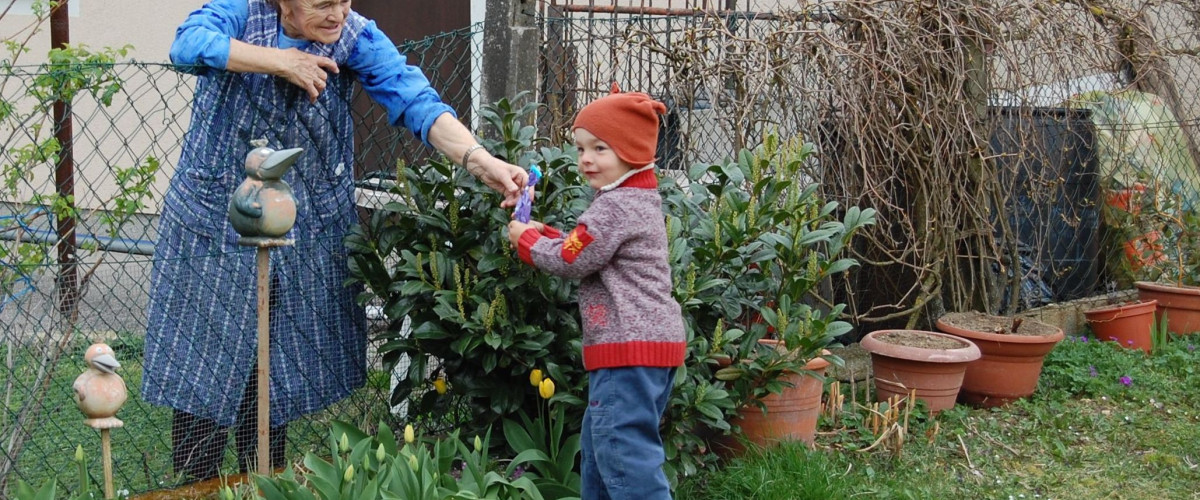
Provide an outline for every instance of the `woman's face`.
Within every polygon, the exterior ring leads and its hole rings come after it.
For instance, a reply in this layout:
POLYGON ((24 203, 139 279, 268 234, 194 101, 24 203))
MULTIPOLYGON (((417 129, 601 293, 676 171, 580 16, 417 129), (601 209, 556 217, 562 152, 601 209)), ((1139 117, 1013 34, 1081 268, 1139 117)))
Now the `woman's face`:
POLYGON ((344 24, 350 12, 351 0, 279 0, 280 18, 285 32, 289 37, 327 44, 339 41, 344 24))

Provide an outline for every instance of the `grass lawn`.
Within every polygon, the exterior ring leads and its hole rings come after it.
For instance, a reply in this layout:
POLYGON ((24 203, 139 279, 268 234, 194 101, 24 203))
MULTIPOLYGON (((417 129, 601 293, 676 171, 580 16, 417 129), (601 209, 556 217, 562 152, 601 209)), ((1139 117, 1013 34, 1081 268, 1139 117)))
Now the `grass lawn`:
MULTIPOLYGON (((871 498, 956 499, 960 498, 1035 499, 1200 499, 1200 391, 1200 336, 1177 338, 1153 356, 1076 336, 1061 342, 1047 359, 1038 392, 1032 397, 999 409, 972 409, 961 405, 931 418, 919 407, 912 413, 907 437, 899 452, 886 446, 871 447, 877 438, 865 426, 864 412, 847 410, 836 422, 822 418, 814 451, 800 444, 787 444, 725 462, 722 466, 682 481, 676 499, 830 499, 871 498)), ((113 342, 131 396, 120 414, 127 426, 112 432, 116 488, 136 492, 169 488, 176 483, 170 475, 170 411, 144 404, 137 396, 141 373, 140 341, 113 342)), ((38 485, 55 476, 68 491, 76 489, 73 453, 78 444, 85 448, 93 484, 100 486, 99 433, 83 425, 69 387, 82 368, 81 360, 64 358, 45 398, 46 407, 21 458, 19 473, 27 482, 38 485)), ((387 374, 373 372, 369 386, 327 411, 289 426, 289 459, 325 449, 330 420, 336 418, 364 426, 383 418, 387 374)), ((224 471, 237 472, 232 453, 227 454, 224 471)), ((23 403, 19 398, 8 403, 9 415, 23 403)))
POLYGON ((1047 359, 1038 392, 1032 397, 999 409, 971 409, 960 405, 931 419, 920 412, 914 412, 907 438, 899 453, 882 446, 863 452, 875 439, 856 414, 843 419, 837 426, 823 419, 813 451, 800 444, 785 445, 729 461, 721 468, 686 480, 677 491, 677 499, 837 499, 844 498, 951 499, 968 498, 1011 499, 1200 499, 1200 351, 1200 336, 1182 337, 1152 356, 1075 335, 1060 343, 1047 359))
MULTIPOLYGON (((32 485, 40 485, 55 477, 68 492, 78 489, 78 475, 74 455, 77 446, 83 446, 93 486, 99 488, 103 483, 100 433, 85 425, 83 416, 76 406, 72 385, 74 380, 85 368, 80 354, 86 347, 86 342, 78 341, 62 356, 47 390, 42 396, 43 406, 38 419, 25 427, 32 430, 21 452, 15 476, 32 485)), ((121 366, 118 371, 125 381, 129 397, 118 414, 125 426, 111 431, 115 489, 134 493, 173 487, 181 481, 171 475, 171 409, 146 404, 140 397, 144 348, 140 336, 123 335, 109 341, 121 366)), ((325 411, 298 420, 288 425, 288 459, 298 459, 307 451, 326 449, 330 422, 336 419, 363 425, 380 421, 388 409, 379 402, 387 400, 388 378, 386 373, 371 371, 367 386, 325 411)), ((13 393, 5 411, 7 421, 1 428, 6 436, 32 389, 44 345, 14 349, 13 393)), ((231 474, 239 471, 230 437, 221 472, 231 474)), ((8 384, 9 370, 0 368, 0 385, 8 384)), ((0 345, 0 359, 6 348, 0 345)))

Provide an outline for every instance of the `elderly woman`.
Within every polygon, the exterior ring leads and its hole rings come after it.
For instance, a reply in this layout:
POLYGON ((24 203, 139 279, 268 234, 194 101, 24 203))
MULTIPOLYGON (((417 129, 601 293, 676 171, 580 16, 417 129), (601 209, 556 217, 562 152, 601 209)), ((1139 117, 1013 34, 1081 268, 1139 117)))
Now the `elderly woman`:
POLYGON ((391 125, 403 126, 505 196, 502 206, 512 206, 527 178, 525 171, 488 154, 442 100, 419 69, 406 64, 405 58, 375 24, 350 9, 351 0, 213 0, 191 14, 178 29, 170 56, 181 68, 199 75, 190 128, 163 206, 151 284, 142 397, 149 402, 173 408, 173 463, 177 475, 197 479, 217 477, 231 426, 236 428, 237 453, 243 470, 254 470, 255 407, 254 369, 256 325, 254 251, 239 246, 225 215, 229 197, 242 179, 242 161, 255 139, 274 147, 301 147, 305 151, 285 179, 294 187, 299 210, 291 235, 296 245, 272 250, 271 381, 272 464, 282 466, 285 423, 335 403, 363 384, 365 376, 365 317, 353 300, 359 290, 345 285, 348 272, 343 240, 356 218, 353 196, 353 121, 350 101, 355 80, 387 111, 391 125))

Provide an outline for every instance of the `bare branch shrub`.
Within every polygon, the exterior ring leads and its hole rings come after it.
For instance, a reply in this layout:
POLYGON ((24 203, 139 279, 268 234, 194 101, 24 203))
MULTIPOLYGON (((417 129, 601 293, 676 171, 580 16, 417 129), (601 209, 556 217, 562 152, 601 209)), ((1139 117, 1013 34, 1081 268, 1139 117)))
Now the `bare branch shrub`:
POLYGON ((1047 268, 1039 259, 1064 249, 1098 247, 1096 171, 1085 179, 1063 170, 1029 168, 1030 162, 1049 163, 1072 143, 1040 145, 1029 135, 997 138, 1008 122, 1088 119, 1062 109, 1072 96, 1094 89, 1136 89, 1154 93, 1166 100, 1194 145, 1199 104, 1194 97, 1200 74, 1180 85, 1171 69, 1195 64, 1200 41, 1195 35, 1200 6, 1189 0, 1072 1, 1004 0, 909 1, 847 0, 803 5, 797 10, 753 18, 726 11, 706 11, 685 23, 663 25, 633 17, 616 29, 609 50, 590 49, 613 59, 610 68, 588 81, 589 61, 580 65, 580 90, 606 89, 602 78, 621 79, 624 87, 640 90, 656 89, 679 110, 679 147, 687 161, 716 161, 743 147, 755 147, 767 132, 803 137, 818 146, 817 160, 808 165, 806 180, 820 183, 826 195, 845 204, 875 207, 879 220, 854 255, 865 266, 828 291, 853 306, 847 313, 859 324, 927 325, 945 310, 1008 312, 1023 308, 1031 273, 1072 286, 1081 263, 1047 268), (1160 37, 1153 20, 1174 27, 1160 37), (1015 142, 1020 147, 996 150, 996 142, 1015 142))

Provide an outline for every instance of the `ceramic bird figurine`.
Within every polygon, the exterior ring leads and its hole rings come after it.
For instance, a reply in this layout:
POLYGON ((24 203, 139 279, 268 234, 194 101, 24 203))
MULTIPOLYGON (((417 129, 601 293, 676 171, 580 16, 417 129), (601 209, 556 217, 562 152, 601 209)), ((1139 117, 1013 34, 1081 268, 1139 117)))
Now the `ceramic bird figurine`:
POLYGON ((229 219, 236 232, 245 237, 257 237, 276 238, 283 237, 294 225, 296 217, 296 203, 292 188, 281 179, 304 150, 300 148, 276 150, 262 145, 250 151, 245 158, 245 172, 247 177, 232 195, 228 212, 229 219))
POLYGON ((123 379, 113 371, 120 366, 111 347, 103 343, 95 343, 86 350, 84 359, 88 367, 73 383, 78 408, 88 417, 86 423, 95 428, 106 428, 121 427, 122 422, 114 416, 127 399, 126 386, 123 379))

